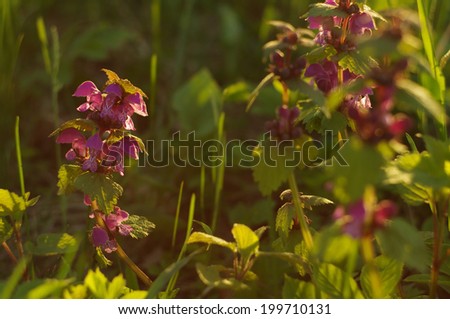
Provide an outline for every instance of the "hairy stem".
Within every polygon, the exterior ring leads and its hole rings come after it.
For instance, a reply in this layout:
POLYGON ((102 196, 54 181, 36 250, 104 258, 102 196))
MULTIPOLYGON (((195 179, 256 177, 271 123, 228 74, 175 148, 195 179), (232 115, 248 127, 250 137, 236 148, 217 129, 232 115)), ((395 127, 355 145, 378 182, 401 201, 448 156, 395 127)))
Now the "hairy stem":
MULTIPOLYGON (((126 253, 117 241, 117 248, 116 253, 130 268, 147 287, 151 286, 152 280, 133 262, 126 253)), ((115 238, 114 234, 112 234, 106 226, 103 220, 99 214, 100 211, 97 204, 94 199, 91 206, 94 213, 95 218, 97 225, 101 227, 111 236, 115 238)))

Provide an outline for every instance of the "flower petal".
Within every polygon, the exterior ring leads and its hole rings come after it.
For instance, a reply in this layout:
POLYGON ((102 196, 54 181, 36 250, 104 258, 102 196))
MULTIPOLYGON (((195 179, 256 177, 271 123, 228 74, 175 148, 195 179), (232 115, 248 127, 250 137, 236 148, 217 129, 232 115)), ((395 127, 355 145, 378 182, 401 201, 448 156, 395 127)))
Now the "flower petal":
POLYGON ((85 140, 84 136, 81 132, 74 128, 69 128, 62 131, 61 131, 56 140, 57 143, 72 143, 76 140, 85 140))
POLYGON ((80 97, 86 97, 93 94, 98 93, 100 92, 94 83, 90 81, 86 81, 81 84, 80 84, 76 90, 73 94, 73 96, 80 97))
POLYGON ((102 149, 103 142, 98 133, 96 133, 87 139, 86 144, 87 147, 91 149, 96 150, 98 151, 102 149))
POLYGON ((97 226, 95 226, 92 231, 91 236, 93 244, 96 247, 103 246, 109 241, 109 237, 106 231, 103 229, 97 226))

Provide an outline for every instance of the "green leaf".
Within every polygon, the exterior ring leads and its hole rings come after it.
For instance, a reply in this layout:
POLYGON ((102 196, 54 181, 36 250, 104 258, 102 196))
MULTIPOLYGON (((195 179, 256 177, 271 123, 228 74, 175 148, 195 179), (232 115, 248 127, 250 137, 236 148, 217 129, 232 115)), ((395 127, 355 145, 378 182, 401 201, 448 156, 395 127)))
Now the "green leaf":
POLYGON ((24 212, 27 206, 26 200, 20 196, 16 194, 5 189, 0 189, 0 216, 12 216, 18 213, 24 212))
MULTIPOLYGON (((382 255, 375 258, 374 262, 377 269, 380 275, 381 287, 383 297, 389 297, 394 291, 402 276, 403 268, 403 263, 388 257, 382 255)), ((372 290, 370 276, 369 271, 369 267, 367 264, 362 267, 360 279, 362 288, 365 295, 369 298, 373 298, 372 294, 372 290)))
POLYGON ((106 298, 107 294, 107 288, 108 281, 105 275, 98 268, 94 271, 90 269, 84 280, 84 283, 91 293, 95 298, 106 298))
POLYGON ((147 295, 147 291, 141 290, 136 290, 125 294, 120 298, 123 299, 145 299, 147 295))
POLYGON ((79 131, 82 132, 93 132, 96 128, 97 127, 96 123, 91 120, 78 118, 76 119, 70 120, 60 125, 60 127, 58 128, 49 135, 49 137, 52 137, 57 135, 62 131, 69 128, 74 128, 79 131))
POLYGON ((75 189, 74 183, 78 176, 79 176, 84 172, 79 165, 73 165, 65 164, 60 167, 58 174, 58 184, 57 182, 58 190, 58 195, 68 194, 74 191, 75 189))
POLYGON ((148 98, 147 97, 143 91, 137 87, 132 84, 128 79, 122 79, 114 72, 105 68, 101 70, 107 75, 108 79, 108 80, 105 84, 105 86, 115 83, 119 84, 121 86, 125 93, 129 94, 133 94, 138 93, 142 96, 146 98, 148 98))
POLYGON ((0 293, 0 299, 9 299, 13 296, 14 291, 19 283, 26 270, 28 262, 28 258, 21 258, 17 264, 14 268, 11 274, 4 284, 1 288, 0 293))
POLYGON ((324 229, 314 235, 314 248, 313 253, 320 261, 344 266, 349 258, 353 258, 353 256, 357 255, 359 244, 354 238, 346 234, 342 234, 340 227, 332 226, 324 229))
POLYGON ((284 284, 282 290, 282 299, 316 299, 316 290, 315 286, 311 282, 301 281, 297 279, 292 278, 286 275, 285 276, 284 284))
POLYGON ((287 181, 288 177, 294 169, 296 167, 294 161, 294 148, 290 146, 286 146, 283 151, 277 147, 264 146, 265 142, 263 142, 262 146, 260 145, 253 150, 253 155, 257 162, 253 167, 253 176, 260 190, 263 195, 269 195, 280 187, 282 183, 287 181))
POLYGON ((369 185, 377 185, 383 180, 383 172, 382 168, 384 164, 384 159, 378 150, 370 146, 364 144, 356 138, 352 138, 349 143, 346 143, 339 153, 348 165, 341 165, 335 162, 331 165, 327 165, 332 175, 332 179, 335 183, 333 191, 338 200, 345 204, 356 200, 362 197, 365 188, 369 185))
POLYGON ((292 229, 294 222, 293 220, 296 215, 295 206, 291 203, 286 203, 278 209, 276 219, 276 224, 275 229, 280 232, 280 234, 286 238, 288 235, 290 230, 292 229))
POLYGON ((363 298, 363 296, 357 285, 356 281, 349 275, 337 267, 331 264, 324 263, 314 268, 313 276, 313 280, 318 288, 323 292, 327 294, 332 298, 363 298))
POLYGON ((274 79, 274 74, 272 73, 270 73, 264 77, 257 86, 251 93, 249 97, 249 101, 246 107, 246 112, 248 112, 252 106, 256 99, 260 93, 260 92, 265 85, 269 83, 274 79))
POLYGON ((187 244, 198 243, 202 243, 210 245, 216 245, 224 247, 230 249, 231 251, 235 251, 236 247, 235 243, 225 241, 221 238, 206 233, 200 232, 193 232, 190 236, 187 242, 187 244))
POLYGON ((319 206, 323 205, 334 204, 333 201, 323 197, 312 195, 300 195, 300 200, 304 208, 311 210, 315 206, 319 206))
POLYGON ((215 132, 219 117, 220 112, 222 105, 222 94, 221 90, 209 71, 205 69, 203 69, 197 73, 185 84, 175 92, 172 101, 172 106, 178 114, 178 122, 183 132, 190 132, 195 131, 198 137, 205 137, 215 132))
POLYGON ((385 229, 381 230, 376 233, 376 238, 383 254, 399 262, 403 263, 407 266, 424 272, 426 268, 430 263, 430 257, 427 252, 426 246, 420 233, 417 229, 405 221, 397 218, 393 220, 385 229))
POLYGON ((122 274, 120 274, 115 277, 114 277, 112 281, 108 283, 107 288, 107 292, 104 298, 107 299, 116 299, 123 295, 126 290, 127 292, 126 283, 126 282, 122 274))
POLYGON ((364 4, 363 5, 363 12, 368 14, 372 16, 374 18, 376 18, 386 22, 386 19, 380 14, 369 7, 368 5, 364 4))
POLYGON ((343 69, 347 69, 353 73, 357 75, 362 75, 366 74, 372 70, 370 69, 377 67, 378 63, 374 59, 369 56, 363 55, 356 52, 351 52, 349 53, 345 53, 342 57, 338 62, 338 63, 343 69))
POLYGON ((399 89, 396 96, 397 101, 402 102, 405 106, 413 108, 415 110, 424 110, 434 117, 437 122, 441 123, 446 117, 444 108, 435 100, 428 90, 414 82, 406 79, 401 79, 397 81, 397 86, 399 89))
POLYGON ((95 251, 96 253, 95 257, 98 263, 100 268, 105 268, 112 265, 112 261, 107 258, 104 254, 101 248, 102 247, 96 247, 95 251))
POLYGON ((308 13, 302 17, 315 17, 319 16, 326 17, 326 16, 335 17, 345 18, 348 17, 348 13, 342 10, 337 6, 324 3, 317 3, 310 5, 310 9, 308 13))
POLYGON ((75 252, 78 248, 78 244, 76 238, 66 233, 58 234, 60 233, 51 233, 49 234, 40 234, 36 240, 36 244, 30 246, 30 250, 33 255, 46 256, 75 252))
POLYGON ((154 281, 151 286, 147 293, 146 299, 153 299, 157 297, 160 292, 164 289, 166 285, 175 273, 179 272, 181 268, 182 268, 194 257, 203 251, 203 248, 195 251, 189 255, 180 259, 174 263, 173 263, 162 272, 158 276, 154 281))
POLYGON ((232 229, 232 233, 237 245, 237 250, 241 256, 242 259, 245 265, 249 261, 251 257, 257 254, 259 249, 259 239, 257 235, 247 226, 242 224, 234 224, 232 229))
POLYGON ((39 279, 32 282, 28 282, 26 286, 24 285, 19 286, 17 290, 17 294, 20 294, 20 291, 24 291, 24 295, 19 297, 20 296, 15 295, 14 298, 32 299, 55 298, 59 298, 62 291, 64 289, 74 281, 74 279, 69 279, 62 280, 52 279, 39 279), (28 285, 31 284, 32 286, 28 285))
POLYGON ((81 284, 77 285, 73 285, 69 287, 63 291, 63 298, 66 299, 86 299, 87 295, 87 288, 85 285, 81 284))
MULTIPOLYGON (((419 284, 426 284, 428 287, 431 281, 431 277, 430 274, 414 274, 404 279, 405 282, 407 282, 419 284)), ((447 276, 443 276, 441 275, 438 279, 438 285, 450 293, 450 278, 447 276)))
POLYGON ((137 215, 129 215, 128 219, 122 223, 128 225, 129 225, 133 228, 130 234, 130 236, 136 239, 144 238, 148 236, 150 232, 152 232, 155 228, 155 224, 149 221, 146 217, 137 215))
POLYGON ((333 56, 337 55, 337 51, 334 47, 330 45, 325 45, 327 46, 321 46, 307 53, 305 57, 310 64, 319 62, 332 56, 333 56))
POLYGON ((196 269, 197 273, 201 281, 207 286, 222 289, 230 289, 237 290, 248 289, 249 287, 245 284, 231 277, 229 278, 222 278, 220 274, 221 271, 226 271, 227 269, 221 265, 215 265, 207 266, 201 263, 196 263, 196 269))
POLYGON ((98 205, 100 209, 103 213, 108 214, 113 211, 114 207, 117 203, 118 199, 122 194, 123 190, 122 186, 114 181, 110 176, 104 174, 89 172, 84 172, 75 179, 74 184, 75 187, 80 190, 91 198, 91 200, 96 200, 98 205))
POLYGON ((7 220, 6 218, 0 217, 0 243, 2 243, 6 241, 11 237, 13 233, 13 229, 11 225, 7 220))

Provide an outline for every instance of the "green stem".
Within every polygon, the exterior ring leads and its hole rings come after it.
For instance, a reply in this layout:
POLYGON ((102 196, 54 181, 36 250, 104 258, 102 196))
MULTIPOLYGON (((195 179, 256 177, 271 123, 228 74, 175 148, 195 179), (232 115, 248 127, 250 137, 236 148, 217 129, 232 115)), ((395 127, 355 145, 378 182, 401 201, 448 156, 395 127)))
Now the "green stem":
MULTIPOLYGON (((133 262, 126 253, 117 241, 117 248, 116 253, 130 268, 146 286, 150 287, 152 283, 152 280, 133 262)), ((93 199, 91 208, 92 207, 97 225, 103 228, 110 236, 114 237, 114 233, 113 235, 106 226, 103 220, 99 214, 100 211, 97 204, 93 199)))
POLYGON ((289 176, 288 180, 289 186, 291 190, 294 204, 297 214, 297 218, 299 223, 301 232, 307 248, 310 252, 313 247, 313 239, 311 233, 307 224, 304 212, 300 202, 299 194, 296 182, 294 173, 292 172, 289 176))
POLYGON ((18 167, 19 178, 22 198, 23 197, 25 197, 25 185, 24 180, 23 167, 20 142, 19 121, 19 116, 16 117, 15 130, 15 136, 16 152, 18 167))
POLYGON ((374 248, 372 242, 373 235, 369 234, 365 235, 361 238, 361 246, 363 257, 365 261, 368 268, 372 291, 372 298, 382 298, 384 297, 382 292, 381 279, 375 263, 375 255, 374 248))

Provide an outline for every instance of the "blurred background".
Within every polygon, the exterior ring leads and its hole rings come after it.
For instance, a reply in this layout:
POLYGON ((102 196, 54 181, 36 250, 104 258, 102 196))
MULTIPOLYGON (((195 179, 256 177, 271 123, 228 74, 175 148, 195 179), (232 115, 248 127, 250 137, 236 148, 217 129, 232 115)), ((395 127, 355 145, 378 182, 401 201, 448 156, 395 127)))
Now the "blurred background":
MULTIPOLYGON (((275 37, 275 31, 266 23, 271 20, 283 20, 297 27, 306 27, 306 22, 299 18, 313 1, 295 0, 157 0, 108 1, 0 0, 0 187, 20 193, 14 137, 15 116, 20 116, 20 132, 26 190, 41 197, 37 205, 29 209, 28 241, 38 233, 50 232, 87 233, 88 216, 80 194, 74 194, 62 199, 57 196, 57 171, 67 149, 63 144, 60 150, 48 135, 63 121, 84 116, 75 110, 82 101, 71 96, 77 86, 85 80, 93 80, 100 88, 106 79, 101 69, 106 67, 141 88, 148 96, 149 118, 135 118, 136 134, 144 140, 151 139, 157 141, 169 138, 176 131, 198 130, 201 139, 218 137, 219 114, 224 113, 224 135, 226 139, 258 139, 264 131, 264 123, 274 117, 275 109, 281 103, 278 93, 270 88, 263 92, 249 114, 245 112, 248 96, 266 73, 262 45, 275 37), (202 94, 212 94, 205 103, 201 98, 202 94)), ((165 168, 139 167, 129 167, 119 181, 125 188, 119 203, 122 208, 133 214, 145 215, 158 226, 152 235, 141 241, 126 240, 124 246, 134 260, 153 276, 175 260, 181 246, 190 195, 195 192, 198 200, 195 219, 210 225, 214 214, 218 216, 216 233, 227 237, 234 222, 246 223, 251 227, 273 223, 273 215, 279 206, 276 195, 268 199, 261 195, 249 168, 225 168, 223 181, 219 178, 220 170, 170 166, 165 168), (171 238, 180 185, 184 181, 178 241, 172 248, 171 238)), ((450 30, 448 26, 449 6, 446 1, 431 1, 435 6, 429 11, 441 55, 449 49, 450 30)), ((415 9, 415 1, 374 0, 366 2, 378 11, 400 6, 415 9)), ((0 278, 10 273, 3 250, 0 254, 0 278)), ((309 188, 320 196, 322 181, 305 181, 309 188)), ((41 276, 51 276, 51 261, 39 270, 41 276)), ((332 212, 326 212, 313 218, 325 224, 332 212)), ((89 268, 80 256, 77 269, 89 268)), ((190 278, 182 278, 185 282, 189 290, 190 278)), ((259 265, 273 271, 273 265, 259 265)))

